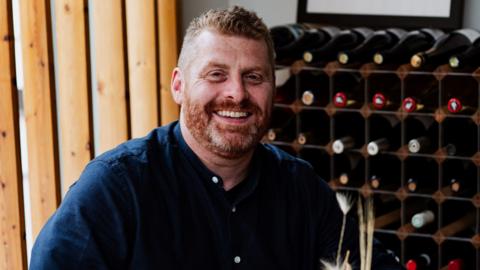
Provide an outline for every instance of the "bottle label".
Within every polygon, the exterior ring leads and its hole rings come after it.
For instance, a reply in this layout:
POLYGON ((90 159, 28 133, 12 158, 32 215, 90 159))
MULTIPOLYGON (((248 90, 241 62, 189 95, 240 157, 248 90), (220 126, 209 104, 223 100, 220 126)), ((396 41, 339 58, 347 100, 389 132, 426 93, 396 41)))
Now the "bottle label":
POLYGON ((475 30, 471 29, 460 29, 453 32, 456 33, 463 35, 469 39, 472 44, 476 39, 478 39, 480 37, 480 33, 475 30))

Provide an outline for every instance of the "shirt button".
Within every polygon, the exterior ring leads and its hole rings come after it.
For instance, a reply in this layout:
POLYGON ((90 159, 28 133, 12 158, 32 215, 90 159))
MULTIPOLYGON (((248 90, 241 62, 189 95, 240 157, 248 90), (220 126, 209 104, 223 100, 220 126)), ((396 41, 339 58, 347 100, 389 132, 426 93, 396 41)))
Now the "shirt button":
POLYGON ((216 184, 219 182, 219 181, 218 177, 214 176, 210 179, 216 184))
POLYGON ((241 262, 241 258, 239 256, 235 256, 234 258, 234 262, 237 264, 241 262))
POLYGON ((233 212, 236 212, 236 207, 234 207, 230 210, 233 212))

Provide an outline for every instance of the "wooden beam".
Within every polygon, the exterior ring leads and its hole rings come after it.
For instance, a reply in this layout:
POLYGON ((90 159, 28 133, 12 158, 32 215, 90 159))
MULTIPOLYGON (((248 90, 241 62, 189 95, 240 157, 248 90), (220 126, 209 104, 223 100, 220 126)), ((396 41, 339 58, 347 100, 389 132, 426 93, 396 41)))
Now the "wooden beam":
POLYGON ((93 155, 92 141, 93 139, 91 126, 90 99, 89 90, 90 90, 88 42, 87 37, 88 22, 86 14, 87 6, 87 0, 55 0, 56 32, 57 63, 58 95, 59 124, 62 164, 62 194, 65 194, 71 184, 77 180, 86 164, 90 161, 93 155))
POLYGON ((60 201, 56 125, 56 118, 54 99, 55 94, 52 55, 49 1, 40 1, 20 1, 20 11, 22 38, 22 47, 25 85, 24 92, 25 116, 27 131, 27 137, 29 164, 29 172, 32 218, 32 232, 34 240, 46 221, 56 209, 60 201))
POLYGON ((179 112, 179 108, 172 98, 170 90, 170 83, 172 71, 176 67, 178 55, 177 5, 177 0, 158 0, 159 43, 160 51, 160 65, 161 93, 160 100, 161 98, 161 123, 166 124, 177 119, 179 112))
POLYGON ((126 67, 126 53, 124 46, 123 13, 123 8, 122 1, 112 0, 102 0, 100 1, 92 1, 92 6, 94 35, 94 39, 96 82, 96 90, 97 98, 99 138, 98 149, 98 153, 111 149, 120 143, 128 139, 127 88, 125 73, 126 67))
POLYGON ((19 129, 18 125, 19 121, 17 90, 14 84, 15 78, 13 30, 11 1, 5 0, 0 0, 0 118, 0 269, 27 269, 27 263, 24 216, 23 192, 19 137, 19 129))
POLYGON ((155 5, 153 0, 138 1, 134 0, 127 0, 126 3, 128 58, 129 74, 130 104, 131 130, 132 137, 140 137, 145 135, 151 130, 159 125, 157 66, 155 5))

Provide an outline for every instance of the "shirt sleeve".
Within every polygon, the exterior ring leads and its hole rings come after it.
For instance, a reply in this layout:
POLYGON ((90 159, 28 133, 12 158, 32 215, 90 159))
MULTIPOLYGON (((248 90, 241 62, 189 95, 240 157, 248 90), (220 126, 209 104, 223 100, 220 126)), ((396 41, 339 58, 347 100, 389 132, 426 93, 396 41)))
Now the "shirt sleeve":
MULTIPOLYGON (((319 222, 319 228, 317 245, 319 246, 320 253, 319 258, 327 262, 331 263, 335 262, 341 232, 343 215, 336 200, 335 192, 331 190, 324 180, 318 179, 320 183, 320 188, 319 205, 321 205, 320 214, 318 218, 319 222)), ((359 238, 359 229, 356 217, 357 209, 354 205, 347 216, 345 229, 342 246, 341 259, 345 256, 347 250, 350 252, 349 261, 354 269, 360 269, 359 238)), ((374 239, 372 257, 372 270, 391 270, 404 269, 395 259, 391 254, 387 253, 378 240, 374 239)))
POLYGON ((116 175, 109 164, 101 161, 94 161, 88 165, 78 181, 72 185, 65 198, 57 210, 42 229, 33 246, 30 265, 30 269, 121 269, 127 267, 128 248, 130 240, 128 236, 132 226, 130 223, 131 209, 128 202, 130 197, 126 181, 116 175))

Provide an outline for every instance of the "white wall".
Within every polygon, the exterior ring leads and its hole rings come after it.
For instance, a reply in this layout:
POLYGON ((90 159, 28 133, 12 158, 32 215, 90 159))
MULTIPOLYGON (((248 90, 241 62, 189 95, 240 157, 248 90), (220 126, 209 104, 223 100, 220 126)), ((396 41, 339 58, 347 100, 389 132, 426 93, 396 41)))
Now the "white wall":
POLYGON ((182 32, 182 36, 189 23, 193 18, 197 16, 203 12, 213 8, 224 8, 228 7, 228 0, 180 0, 179 3, 180 14, 181 18, 180 19, 182 32))
MULTIPOLYGON (((234 5, 240 5, 257 12, 259 16, 263 18, 268 26, 272 26, 287 23, 291 23, 296 21, 297 7, 297 0, 195 0, 182 0, 183 3, 190 2, 188 5, 184 4, 182 13, 183 17, 182 21, 183 23, 182 29, 186 28, 189 21, 195 16, 199 14, 203 11, 212 8, 217 8, 226 7, 234 5)), ((465 4, 463 26, 480 30, 480 0, 464 0, 465 4)))
POLYGON ((464 13, 463 26, 466 27, 475 29, 480 31, 480 1, 476 0, 464 0, 464 13))

